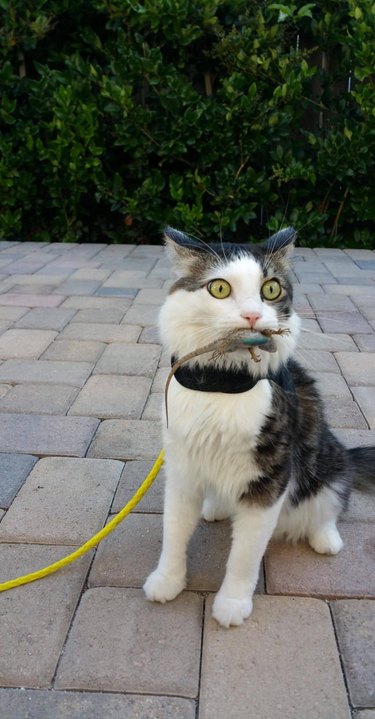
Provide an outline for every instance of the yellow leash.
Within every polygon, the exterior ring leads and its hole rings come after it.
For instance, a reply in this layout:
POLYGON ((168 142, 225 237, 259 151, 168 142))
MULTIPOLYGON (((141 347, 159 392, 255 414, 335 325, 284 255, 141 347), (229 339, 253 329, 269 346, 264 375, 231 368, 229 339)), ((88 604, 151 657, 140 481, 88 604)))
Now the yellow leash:
POLYGON ((159 472, 164 461, 164 450, 162 450, 149 473, 144 481, 132 498, 114 518, 101 530, 75 551, 48 566, 29 574, 24 575, 0 584, 0 592, 6 591, 15 587, 35 581, 55 572, 73 562, 99 543, 118 526, 121 522, 137 505, 148 490, 159 472))

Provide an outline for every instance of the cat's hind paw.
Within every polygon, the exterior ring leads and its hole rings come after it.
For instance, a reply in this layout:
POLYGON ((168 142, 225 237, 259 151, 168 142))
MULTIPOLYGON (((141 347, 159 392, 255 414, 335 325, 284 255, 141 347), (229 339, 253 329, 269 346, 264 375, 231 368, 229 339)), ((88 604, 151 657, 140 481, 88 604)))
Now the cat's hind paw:
POLYGON ((231 626, 238 626, 244 622, 242 621, 250 616, 252 609, 252 600, 250 597, 245 599, 237 599, 224 596, 218 593, 214 601, 212 615, 221 626, 228 628, 231 626))
POLYGON ((337 529, 335 526, 329 526, 322 529, 309 538, 309 544, 316 552, 322 554, 335 555, 343 548, 343 542, 337 529))
POLYGON ((184 589, 186 582, 185 578, 168 576, 164 574, 157 569, 151 573, 144 584, 143 587, 147 600, 152 601, 156 601, 162 603, 172 600, 184 589))

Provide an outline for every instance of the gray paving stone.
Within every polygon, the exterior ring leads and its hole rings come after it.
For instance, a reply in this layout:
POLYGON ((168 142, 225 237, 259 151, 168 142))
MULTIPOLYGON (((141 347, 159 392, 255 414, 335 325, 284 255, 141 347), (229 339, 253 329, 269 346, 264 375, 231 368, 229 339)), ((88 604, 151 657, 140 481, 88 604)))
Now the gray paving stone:
MULTIPOLYGON (((363 298, 364 296, 368 298, 372 297, 373 299, 375 296, 375 285, 371 286, 372 285, 363 287, 363 280, 362 284, 339 284, 335 285, 329 284, 323 286, 324 291, 328 294, 339 294, 346 295, 350 296, 353 301, 356 302, 356 297, 357 295, 363 298)), ((364 280, 363 279, 362 274, 360 279, 364 280)))
POLYGON ((375 430, 362 430, 352 429, 338 428, 334 430, 334 433, 346 447, 350 448, 358 446, 375 446, 375 430))
POLYGON ((22 293, 30 295, 49 295, 54 291, 56 286, 52 284, 43 284, 39 285, 29 284, 16 284, 18 285, 13 285, 8 289, 13 293, 22 293))
POLYGON ((375 355, 372 353, 368 353, 362 352, 358 354, 343 352, 336 352, 335 357, 348 384, 352 386, 365 385, 375 385, 375 355))
POLYGON ((331 427, 343 427, 350 428, 355 427, 358 429, 367 429, 367 423, 357 404, 353 400, 343 397, 327 397, 324 402, 327 420, 331 427))
POLYGON ((101 529, 106 519, 123 466, 122 462, 107 460, 77 459, 58 457, 49 457, 40 460, 31 472, 8 511, 0 529, 0 542, 28 542, 44 544, 57 544, 74 545, 84 542, 101 529))
POLYGON ((321 394, 324 402, 326 398, 334 397, 341 398, 346 398, 347 400, 351 400, 352 396, 347 384, 341 375, 324 372, 317 373, 312 373, 317 384, 317 387, 321 394))
POLYGON ((163 289, 154 289, 146 288, 140 290, 137 295, 134 302, 135 305, 140 304, 161 305, 167 297, 167 292, 163 289))
POLYGON ((114 324, 119 323, 124 316, 126 310, 112 307, 106 308, 95 308, 78 310, 72 322, 89 323, 105 323, 114 324))
MULTIPOLYGON (((375 352, 375 333, 370 334, 357 334, 353 335, 353 339, 359 348, 361 350, 367 352, 375 352)), ((375 319, 375 312, 374 317, 375 319)))
POLYGON ((27 308, 13 307, 0 307, 0 320, 8 320, 15 321, 26 314, 29 310, 27 308))
POLYGON ((0 294, 0 305, 31 307, 57 307, 62 303, 65 298, 64 296, 56 295, 52 296, 15 293, 0 294))
POLYGON ((6 332, 9 328, 11 326, 11 322, 9 321, 0 321, 0 335, 6 332))
POLYGON ((96 292, 96 296, 111 297, 123 297, 133 299, 136 297, 138 290, 133 288, 115 287, 100 287, 96 292))
POLYGON ((147 326, 153 326, 156 324, 158 316, 160 310, 159 306, 147 304, 139 304, 137 305, 133 305, 127 312, 123 321, 123 323, 130 324, 140 325, 144 327, 147 326))
POLYGON ((306 350, 322 350, 327 352, 338 351, 359 351, 352 337, 348 334, 339 333, 325 334, 321 331, 316 333, 302 330, 299 340, 298 346, 306 350))
MULTIPOLYGON (((115 513, 119 512, 132 497, 152 469, 154 461, 127 461, 120 479, 112 505, 111 512, 115 513)), ((164 491, 165 477, 163 468, 161 468, 159 474, 142 500, 133 511, 134 513, 141 512, 159 513, 163 512, 164 491)))
POLYGON ((41 360, 47 360, 67 362, 87 362, 91 364, 95 363, 105 349, 106 344, 102 342, 92 341, 66 340, 62 340, 56 339, 41 356, 41 360))
POLYGON ((356 307, 349 297, 341 295, 327 295, 322 293, 318 294, 309 293, 308 296, 309 301, 313 309, 319 312, 324 313, 323 316, 328 316, 334 313, 341 312, 345 313, 355 312, 357 308, 356 307))
POLYGON ((12 385, 8 385, 2 384, 0 386, 0 399, 6 395, 12 387, 12 385))
POLYGON ((30 455, 23 454, 1 453, 0 456, 0 507, 4 509, 8 508, 22 485, 37 461, 37 458, 30 455))
POLYGON ((69 411, 69 415, 93 416, 105 419, 115 418, 132 419, 139 419, 147 399, 151 384, 150 380, 145 377, 131 377, 111 375, 107 374, 90 377, 76 399, 69 411))
POLYGON ((153 393, 159 393, 159 394, 164 392, 165 384, 170 370, 170 366, 160 367, 157 371, 155 375, 154 380, 152 384, 151 391, 153 393))
POLYGON ((84 594, 72 627, 57 674, 55 686, 61 689, 86 689, 139 693, 175 694, 194 698, 198 690, 200 654, 202 598, 190 592, 184 593, 166 607, 145 601, 142 590, 104 587, 89 590, 84 594))
POLYGON ((48 284, 56 286, 66 279, 69 273, 66 272, 59 275, 53 274, 49 275, 45 274, 42 275, 38 274, 12 274, 9 278, 9 282, 13 282, 14 284, 35 285, 35 286, 48 284))
POLYGON ((18 358, 27 359, 38 359, 55 338, 58 334, 52 331, 31 329, 10 329, 0 336, 0 358, 5 359, 14 359, 18 358))
POLYGON ((152 378, 156 371, 161 351, 160 345, 142 344, 127 344, 115 342, 105 348, 104 352, 94 370, 94 374, 119 374, 144 376, 152 378))
POLYGON ((101 283, 95 280, 77 280, 69 279, 59 285, 58 289, 55 290, 56 293, 67 295, 71 295, 80 296, 78 295, 88 296, 94 294, 96 290, 100 287, 101 283))
MULTIPOLYGON (((68 568, 36 582, 0 594, 0 644, 2 648, 0 655, 0 686, 5 687, 23 687, 27 686, 48 687, 52 681, 60 655, 82 588, 91 557, 91 551, 68 568)), ((0 582, 40 569, 61 558, 72 551, 72 547, 64 547, 29 545, 14 545, 0 544, 0 582)))
POLYGON ((91 373, 94 364, 88 362, 29 360, 14 359, 5 361, 0 367, 0 382, 6 382, 23 383, 28 382, 46 384, 62 384, 81 387, 91 373))
POLYGON ((55 308, 37 308, 31 310, 16 323, 16 328, 25 328, 45 330, 54 330, 58 331, 62 330, 73 317, 76 311, 72 309, 55 308))
POLYGON ((155 461, 161 450, 161 433, 160 424, 154 421, 140 420, 105 420, 101 424, 89 449, 88 456, 93 457, 111 458, 127 460, 140 459, 152 459, 155 461))
POLYGON ((370 494, 365 492, 361 492, 354 489, 351 494, 348 508, 341 516, 341 522, 366 522, 375 523, 375 494, 370 494))
POLYGON ((136 342, 141 331, 141 327, 133 324, 122 324, 94 323, 83 325, 80 323, 70 323, 63 331, 60 335, 60 339, 75 339, 97 341, 109 343, 114 342, 123 342, 132 343, 136 342))
POLYGON ((63 303, 62 307, 74 308, 77 309, 101 309, 113 307, 119 309, 123 309, 124 313, 130 306, 132 302, 128 299, 121 298, 87 297, 80 296, 78 297, 68 297, 63 303))
POLYGON ((324 285, 325 286, 331 283, 337 283, 337 279, 331 274, 327 271, 314 271, 302 270, 300 266, 298 269, 295 269, 295 273, 299 281, 303 286, 304 283, 324 285))
POLYGON ((336 556, 321 555, 316 553, 305 543, 300 542, 294 546, 283 542, 271 541, 265 555, 266 584, 268 593, 298 596, 313 596, 325 598, 350 597, 362 597, 375 598, 375 557, 373 549, 374 523, 350 522, 346 519, 338 525, 344 544, 343 549, 336 556))
MULTIPOLYGON (((375 429, 375 386, 365 386, 361 387, 353 387, 352 389, 355 399, 358 403, 371 429, 375 429)), ((374 356, 374 362, 375 360, 375 354, 374 356)))
MULTIPOLYGON (((146 514, 139 513, 129 515, 121 525, 99 547, 88 580, 89 587, 101 586, 141 587, 149 574, 157 565, 161 550, 162 534, 162 516, 158 514, 146 514)), ((188 549, 188 577, 187 590, 217 592, 224 577, 226 561, 230 545, 231 530, 228 522, 207 523, 202 520, 193 536, 188 549)), ((257 590, 258 592, 263 590, 263 576, 257 590)))
POLYGON ((20 384, 13 387, 11 389, 4 398, 0 399, 0 412, 20 412, 40 414, 65 414, 71 405, 77 394, 79 389, 63 385, 20 384))
POLYGON ((110 287, 124 287, 138 289, 146 288, 149 289, 154 289, 161 288, 162 280, 154 278, 147 277, 146 272, 114 271, 108 279, 103 284, 103 288, 110 287))
POLYGON ((1 509, 0 510, 0 523, 2 519, 4 515, 5 517, 5 510, 1 509))
POLYGON ((149 396, 146 404, 142 414, 142 419, 153 420, 160 420, 162 415, 162 404, 164 400, 164 396, 163 393, 154 393, 149 396))
POLYGON ((368 709, 364 709, 366 710, 359 711, 355 711, 353 714, 353 719, 375 719, 375 708, 374 710, 368 709))
POLYGON ((211 599, 206 610, 199 719, 211 719, 215 717, 230 717, 234 719, 248 719, 250 715, 259 719, 340 719, 349 719, 350 715, 329 610, 326 604, 319 600, 294 598, 261 596, 255 597, 253 614, 239 630, 223 630, 211 617, 211 599), (237 688, 228 692, 228 687, 237 688))
POLYGON ((156 719, 195 719, 195 701, 176 697, 145 696, 90 692, 73 692, 20 689, 0 689, 0 704, 4 713, 4 719, 101 719, 156 719))
POLYGON ((90 268, 86 269, 82 268, 77 270, 72 274, 70 278, 72 281, 89 280, 96 280, 102 282, 104 282, 110 274, 110 270, 103 268, 98 269, 90 268))
POLYGON ((375 629, 375 602, 353 600, 332 602, 332 610, 343 664, 351 700, 355 707, 375 707, 375 647, 374 643, 375 629))
POLYGON ((138 339, 138 343, 156 343, 160 342, 159 333, 157 327, 145 327, 142 331, 138 339))
MULTIPOLYGON (((321 372, 338 373, 340 370, 333 354, 327 351, 321 351, 309 349, 299 348, 296 353, 296 359, 308 369, 314 372, 321 372)), ((359 353, 353 353, 353 357, 358 357, 359 353)), ((348 352, 347 355, 352 354, 348 352)))
POLYGON ((16 452, 30 454, 45 455, 84 456, 99 423, 97 419, 85 417, 73 417, 42 415, 8 414, 2 413, 0 417, 2 431, 0 435, 0 452, 16 452))
POLYGON ((350 249, 345 249, 345 254, 355 260, 359 259, 370 259, 368 260, 374 259, 374 252, 370 250, 366 250, 349 248, 350 249))
POLYGON ((317 317, 324 332, 345 333, 356 333, 354 332, 368 333, 372 332, 371 326, 359 312, 340 312, 331 314, 326 316, 321 312, 317 312, 317 317))

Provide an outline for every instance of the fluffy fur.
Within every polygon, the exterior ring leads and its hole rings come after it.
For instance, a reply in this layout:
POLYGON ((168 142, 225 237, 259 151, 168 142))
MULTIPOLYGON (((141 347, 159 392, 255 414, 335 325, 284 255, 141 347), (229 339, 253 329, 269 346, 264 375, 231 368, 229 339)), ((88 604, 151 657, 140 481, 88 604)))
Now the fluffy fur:
POLYGON ((160 313, 160 330, 163 344, 171 356, 180 357, 210 342, 221 339, 231 330, 252 326, 256 330, 288 328, 290 334, 274 337, 278 351, 271 353, 256 349, 262 361, 255 363, 245 348, 214 359, 207 354, 196 358, 191 365, 213 363, 223 371, 241 369, 259 378, 253 389, 237 394, 197 391, 185 388, 173 377, 169 392, 169 425, 164 427, 167 478, 165 497, 163 547, 158 567, 147 579, 144 588, 148 600, 164 602, 172 599, 185 587, 187 544, 201 514, 209 521, 232 517, 233 538, 224 581, 214 601, 213 616, 225 627, 241 624, 250 614, 261 561, 272 534, 294 541, 305 538, 317 553, 336 554, 343 545, 335 524, 339 513, 347 505, 355 467, 359 467, 361 483, 368 483, 375 460, 375 448, 347 451, 331 433, 326 424, 321 400, 310 376, 293 358, 301 323, 293 309, 289 266, 295 231, 289 228, 275 235, 262 246, 226 245, 203 247, 182 233, 169 229, 166 234, 166 243, 178 276, 160 313), (208 293, 207 283, 220 277, 231 284, 231 296, 217 300, 208 293), (283 289, 279 299, 267 301, 261 295, 262 282, 276 277, 283 289), (286 391, 266 377, 270 371, 276 372, 281 367, 287 368, 294 391, 286 391))

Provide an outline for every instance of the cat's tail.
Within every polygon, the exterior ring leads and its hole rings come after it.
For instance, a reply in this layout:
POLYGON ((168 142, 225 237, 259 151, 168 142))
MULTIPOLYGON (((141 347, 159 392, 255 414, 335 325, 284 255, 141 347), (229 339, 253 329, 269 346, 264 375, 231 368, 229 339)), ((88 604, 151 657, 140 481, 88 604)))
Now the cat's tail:
POLYGON ((348 451, 350 459, 354 468, 354 476, 353 487, 361 491, 375 493, 375 447, 356 447, 348 451))

